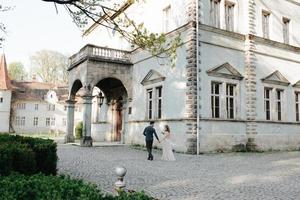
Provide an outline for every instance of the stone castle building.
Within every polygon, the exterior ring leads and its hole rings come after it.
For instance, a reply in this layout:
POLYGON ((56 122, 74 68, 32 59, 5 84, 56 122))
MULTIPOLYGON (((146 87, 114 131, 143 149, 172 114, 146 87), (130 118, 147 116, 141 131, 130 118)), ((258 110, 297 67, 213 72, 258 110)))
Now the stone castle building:
MULTIPOLYGON (((8 132, 32 134, 46 134, 50 133, 54 134, 63 133, 66 131, 67 117, 66 115, 67 111, 66 101, 68 94, 68 90, 66 86, 60 86, 55 84, 38 82, 34 78, 32 81, 22 82, 13 81, 8 77, 7 67, 4 55, 1 55, 0 70, 0 120, 1 118, 0 132, 8 132)), ((82 104, 78 103, 75 114, 75 125, 82 120, 82 104)))
POLYGON ((157 58, 145 51, 130 45, 115 33, 101 26, 93 25, 85 32, 84 37, 88 44, 70 59, 69 76, 68 123, 66 142, 73 140, 73 136, 75 95, 79 89, 83 89, 83 130, 85 137, 82 145, 90 146, 92 140, 119 141, 130 144, 144 144, 143 129, 153 119, 156 123, 156 128, 159 132, 164 124, 170 125, 175 150, 192 153, 248 149, 265 150, 299 149, 300 143, 299 109, 300 81, 300 25, 300 0, 167 0, 163 1, 154 0, 139 4, 124 4, 120 8, 120 13, 125 12, 131 17, 141 22, 152 32, 165 32, 170 39, 180 34, 182 44, 177 50, 177 59, 173 69, 168 59, 157 58), (104 95, 104 102, 97 103, 92 106, 92 98, 101 101, 100 95, 104 95), (97 116, 93 121, 92 113, 97 116), (95 92, 96 88, 102 92, 95 92))

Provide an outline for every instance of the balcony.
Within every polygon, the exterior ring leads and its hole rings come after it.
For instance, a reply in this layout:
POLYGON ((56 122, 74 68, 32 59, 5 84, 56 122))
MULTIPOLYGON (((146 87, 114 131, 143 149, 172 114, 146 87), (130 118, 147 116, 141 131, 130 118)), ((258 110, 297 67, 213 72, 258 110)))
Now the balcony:
POLYGON ((119 50, 105 47, 101 47, 93 45, 87 44, 89 45, 84 46, 79 52, 70 57, 69 62, 70 60, 70 63, 68 71, 75 67, 86 60, 93 60, 102 62, 117 63, 127 64, 131 64, 131 53, 128 51, 119 50))

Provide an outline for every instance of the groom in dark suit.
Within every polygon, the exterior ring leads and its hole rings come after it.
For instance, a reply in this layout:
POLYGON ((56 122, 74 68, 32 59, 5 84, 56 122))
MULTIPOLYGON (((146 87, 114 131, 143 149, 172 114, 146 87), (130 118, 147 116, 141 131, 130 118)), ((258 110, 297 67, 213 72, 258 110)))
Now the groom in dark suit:
POLYGON ((160 142, 159 139, 154 128, 154 121, 151 121, 150 124, 150 126, 147 126, 144 130, 143 134, 145 137, 146 146, 148 153, 148 160, 153 160, 152 150, 153 140, 153 133, 160 144, 160 142))

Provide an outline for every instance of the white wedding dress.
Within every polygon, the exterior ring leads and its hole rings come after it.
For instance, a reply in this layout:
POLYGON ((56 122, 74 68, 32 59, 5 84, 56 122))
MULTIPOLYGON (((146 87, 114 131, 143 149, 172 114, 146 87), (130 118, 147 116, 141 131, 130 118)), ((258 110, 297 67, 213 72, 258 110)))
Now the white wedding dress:
POLYGON ((163 152, 161 160, 162 158, 162 160, 171 161, 175 161, 175 159, 172 149, 172 144, 170 140, 170 133, 166 132, 165 133, 165 138, 162 142, 162 148, 163 152))

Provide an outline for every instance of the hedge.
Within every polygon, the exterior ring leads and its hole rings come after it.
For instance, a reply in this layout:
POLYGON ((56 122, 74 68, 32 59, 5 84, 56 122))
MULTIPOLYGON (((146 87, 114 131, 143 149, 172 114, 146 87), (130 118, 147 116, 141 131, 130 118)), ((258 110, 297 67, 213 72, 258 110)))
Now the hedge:
POLYGON ((148 196, 143 193, 122 193, 120 196, 106 195, 99 190, 96 186, 82 181, 63 176, 47 176, 40 174, 29 176, 17 174, 12 174, 9 176, 3 177, 0 181, 0 191, 1 199, 14 200, 41 200, 39 199, 48 200, 56 200, 60 199, 67 200, 152 200, 154 199, 148 196))
POLYGON ((51 174, 55 175, 57 171, 57 159, 58 161, 57 152, 57 147, 56 143, 52 140, 36 138, 27 137, 19 136, 4 134, 0 134, 0 174, 5 175, 9 174, 11 171, 15 171, 26 174, 31 174, 41 172, 47 175, 51 174))

